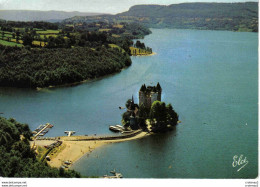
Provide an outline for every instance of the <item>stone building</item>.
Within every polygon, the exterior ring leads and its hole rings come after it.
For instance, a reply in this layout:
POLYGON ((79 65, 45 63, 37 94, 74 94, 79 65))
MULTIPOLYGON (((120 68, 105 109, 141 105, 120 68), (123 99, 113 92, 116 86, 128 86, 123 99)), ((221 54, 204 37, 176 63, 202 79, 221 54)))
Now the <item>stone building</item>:
POLYGON ((142 85, 139 91, 139 107, 142 104, 144 104, 145 107, 150 108, 153 102, 157 100, 160 101, 161 101, 161 97, 162 89, 159 83, 158 81, 157 86, 150 86, 142 85))

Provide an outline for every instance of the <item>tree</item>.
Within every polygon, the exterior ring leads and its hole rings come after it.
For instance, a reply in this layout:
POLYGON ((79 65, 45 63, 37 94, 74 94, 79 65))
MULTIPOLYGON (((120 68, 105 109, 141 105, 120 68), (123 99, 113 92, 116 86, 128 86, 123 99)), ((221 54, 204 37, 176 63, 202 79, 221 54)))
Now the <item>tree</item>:
POLYGON ((5 132, 1 129, 0 130, 0 145, 4 145, 10 143, 8 142, 12 140, 12 139, 11 135, 9 133, 5 132))
POLYGON ((125 105, 127 109, 131 106, 132 100, 133 99, 128 99, 126 103, 125 104, 125 105))
POLYGON ((22 36, 23 44, 23 45, 27 46, 26 45, 32 46, 33 38, 29 33, 24 33, 23 38, 22 36))
POLYGON ((129 123, 130 118, 131 114, 131 113, 127 111, 128 112, 123 113, 122 116, 123 121, 125 124, 129 123))
POLYGON ((139 118, 147 119, 149 116, 149 111, 150 113, 149 108, 145 107, 145 106, 142 102, 141 105, 139 107, 139 118))
POLYGON ((169 103, 166 107, 167 112, 167 116, 166 121, 167 119, 168 124, 172 125, 172 126, 177 124, 178 119, 178 115, 174 110, 171 104, 169 103))
POLYGON ((154 101, 151 107, 150 114, 150 119, 156 119, 156 121, 165 121, 166 119, 167 114, 166 109, 165 103, 160 101, 154 101))
POLYGON ((177 125, 178 117, 177 113, 173 110, 173 108, 171 104, 169 104, 166 106, 164 102, 158 101, 154 101, 156 102, 153 102, 150 112, 150 116, 151 124, 153 128, 153 131, 164 131, 169 127, 167 126, 173 127, 171 126, 177 125))
POLYGON ((20 33, 19 29, 18 29, 15 34, 16 34, 16 42, 18 42, 19 41, 20 33))
POLYGON ((66 170, 60 172, 59 169, 49 167, 48 163, 41 162, 35 157, 35 153, 32 149, 31 151, 29 142, 27 138, 20 140, 20 134, 30 131, 29 127, 25 124, 21 124, 13 119, 8 120, 4 118, 0 117, 0 176, 3 177, 56 177, 54 178, 61 177, 80 177, 80 174, 74 171, 64 171, 66 170))

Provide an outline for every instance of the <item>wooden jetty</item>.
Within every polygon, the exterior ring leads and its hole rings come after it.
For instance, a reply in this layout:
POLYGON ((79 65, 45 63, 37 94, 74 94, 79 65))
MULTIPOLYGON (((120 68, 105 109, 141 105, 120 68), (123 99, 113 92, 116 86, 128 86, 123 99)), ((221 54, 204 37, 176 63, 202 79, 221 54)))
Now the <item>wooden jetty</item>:
POLYGON ((34 131, 33 132, 34 135, 35 133, 34 138, 37 138, 39 136, 44 136, 49 130, 49 129, 53 127, 54 126, 49 123, 44 124, 46 125, 41 125, 34 131))

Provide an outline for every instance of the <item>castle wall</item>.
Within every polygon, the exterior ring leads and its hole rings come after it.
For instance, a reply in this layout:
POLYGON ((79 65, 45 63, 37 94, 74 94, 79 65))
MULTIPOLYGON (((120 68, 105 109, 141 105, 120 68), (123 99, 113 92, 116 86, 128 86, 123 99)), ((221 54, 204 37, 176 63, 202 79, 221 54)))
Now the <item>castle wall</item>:
POLYGON ((158 101, 161 101, 161 92, 159 92, 157 98, 158 101))
POLYGON ((152 92, 151 95, 151 106, 154 101, 158 100, 158 93, 152 92))
POLYGON ((148 85, 147 89, 142 90, 144 91, 139 91, 139 107, 142 103, 147 107, 151 107, 152 103, 157 100, 160 101, 161 101, 161 91, 159 91, 153 92, 152 89, 155 89, 153 87, 149 86, 148 85))
POLYGON ((143 103, 145 106, 147 104, 146 97, 144 93, 140 91, 139 92, 139 106, 143 103))

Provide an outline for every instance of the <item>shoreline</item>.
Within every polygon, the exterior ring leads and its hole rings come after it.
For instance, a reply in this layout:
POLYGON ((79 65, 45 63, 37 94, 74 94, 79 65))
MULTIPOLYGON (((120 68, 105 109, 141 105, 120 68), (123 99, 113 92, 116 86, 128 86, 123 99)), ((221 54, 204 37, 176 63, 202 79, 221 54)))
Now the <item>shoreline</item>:
MULTIPOLYGON (((35 90, 40 91, 46 89, 59 88, 66 87, 70 87, 75 86, 88 82, 96 81, 107 77, 112 76, 126 69, 131 66, 127 66, 121 69, 119 70, 121 71, 116 72, 106 75, 92 79, 88 79, 72 83, 63 84, 61 85, 57 85, 55 86, 51 85, 47 87, 36 87, 35 90)), ((134 55, 131 56, 133 57, 150 56, 157 55, 157 53, 153 52, 150 54, 134 55)))
POLYGON ((63 84, 61 85, 57 85, 55 86, 51 85, 47 87, 38 87, 34 88, 34 90, 41 91, 45 89, 61 88, 66 87, 71 87, 83 84, 83 83, 90 82, 100 80, 104 78, 108 78, 107 77, 115 75, 115 74, 119 73, 124 70, 128 68, 129 67, 125 67, 121 69, 120 70, 120 71, 109 74, 102 76, 91 79, 87 79, 80 81, 72 83, 63 84))
POLYGON ((150 53, 152 54, 147 54, 135 55, 131 55, 134 57, 139 56, 137 57, 144 56, 152 56, 158 54, 154 52, 150 53))
MULTIPOLYGON (((62 141, 62 145, 59 147, 54 149, 57 149, 56 154, 50 155, 51 159, 51 160, 46 162, 52 167, 54 167, 58 168, 62 166, 65 160, 66 161, 71 161, 72 163, 69 167, 69 168, 83 157, 83 156, 91 154, 91 152, 97 148, 98 148, 111 143, 116 143, 133 140, 143 138, 150 135, 150 133, 141 131, 143 132, 141 132, 131 137, 125 138, 123 137, 119 139, 107 140, 80 140, 81 136, 61 137, 60 136, 60 141, 62 141)), ((49 140, 36 140, 35 142, 36 146, 41 146, 39 147, 53 143, 53 141, 49 140)))

